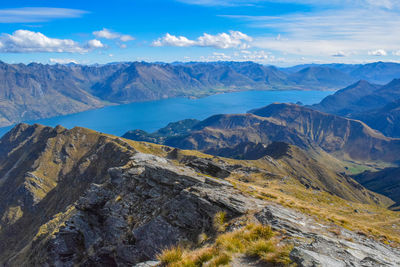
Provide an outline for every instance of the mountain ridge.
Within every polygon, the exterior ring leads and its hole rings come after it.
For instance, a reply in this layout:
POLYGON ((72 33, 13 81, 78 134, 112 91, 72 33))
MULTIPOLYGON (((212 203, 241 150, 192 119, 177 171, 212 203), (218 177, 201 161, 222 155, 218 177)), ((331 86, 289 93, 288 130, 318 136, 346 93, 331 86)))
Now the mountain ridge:
POLYGON ((221 154, 227 157, 240 155, 238 144, 243 146, 239 149, 243 152, 251 147, 260 152, 248 155, 253 159, 262 156, 262 147, 257 148, 257 144, 267 145, 274 141, 281 141, 298 146, 303 149, 320 147, 327 152, 345 159, 395 162, 399 160, 397 152, 400 148, 400 139, 386 137, 379 132, 370 128, 363 122, 324 113, 305 107, 293 104, 284 104, 276 103, 259 109, 253 110, 246 114, 225 114, 215 115, 193 125, 191 129, 187 127, 185 131, 173 136, 163 136, 157 132, 153 135, 141 132, 133 131, 126 133, 124 137, 144 141, 153 141, 168 145, 185 149, 194 149, 217 155, 221 154))
MULTIPOLYGON (((0 126, 5 126, 24 121, 69 114, 113 104, 119 104, 175 97, 200 97, 223 92, 250 90, 328 90, 340 88, 355 80, 358 76, 354 76, 343 70, 318 65, 300 70, 296 73, 287 73, 273 66, 267 66, 251 62, 195 62, 170 64, 166 63, 128 62, 89 66, 75 64, 61 65, 46 65, 35 63, 27 64, 9 64, 0 62, 0 81, 4 84, 0 88, 0 126)), ((400 73, 390 63, 381 63, 365 67, 371 71, 383 69, 387 77, 400 78, 400 73)))
MULTIPOLYGON (((0 219, 0 263, 10 266, 55 265, 94 265, 107 266, 114 265, 129 266, 150 260, 154 262, 163 250, 184 243, 194 249, 205 246, 197 239, 207 233, 207 245, 211 245, 224 234, 253 226, 251 222, 272 227, 275 235, 289 236, 281 245, 290 244, 287 256, 293 261, 301 263, 308 253, 317 252, 328 257, 321 262, 337 261, 366 262, 370 258, 380 262, 396 262, 399 257, 396 249, 382 243, 396 241, 397 232, 389 227, 372 226, 378 234, 372 235, 361 226, 366 222, 354 209, 374 211, 375 217, 367 221, 378 220, 383 216, 395 220, 395 214, 385 208, 394 202, 385 197, 367 190, 348 176, 339 173, 310 157, 309 152, 284 143, 272 143, 267 150, 267 156, 257 161, 243 161, 214 157, 194 151, 186 151, 148 143, 136 142, 78 127, 69 130, 59 126, 53 128, 40 125, 19 124, 0 140, 0 211, 3 215, 0 219), (321 237, 318 248, 326 248, 329 253, 318 251, 306 241, 309 235, 321 237), (353 247, 362 257, 350 255, 343 259, 343 242, 353 247), (217 225, 216 218, 224 214, 223 229, 217 225), (337 215, 344 213, 355 221, 348 221, 337 215), (386 241, 377 236, 385 233, 390 236, 386 241), (368 253, 367 244, 374 247, 374 254, 368 253), (389 260, 384 258, 385 253, 393 256, 389 260), (327 238, 338 242, 324 242, 327 238), (309 209, 303 209, 306 202, 309 209)), ((235 261, 237 256, 233 255, 231 260, 235 261)), ((320 262, 317 256, 314 261, 320 262)))

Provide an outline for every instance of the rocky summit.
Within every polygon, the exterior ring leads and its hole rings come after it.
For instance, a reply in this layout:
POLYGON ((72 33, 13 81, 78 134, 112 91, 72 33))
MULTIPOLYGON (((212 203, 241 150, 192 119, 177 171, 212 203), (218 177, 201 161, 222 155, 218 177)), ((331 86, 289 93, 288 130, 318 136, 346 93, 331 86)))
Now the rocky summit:
POLYGON ((396 213, 386 209, 394 203, 382 196, 369 191, 346 175, 318 167, 318 161, 304 158, 306 154, 299 148, 283 143, 273 143, 267 150, 268 156, 256 161, 236 160, 210 156, 196 151, 188 151, 141 142, 136 142, 98 133, 82 128, 69 129, 20 124, 0 140, 2 214, 0 234, 0 262, 5 266, 184 266, 191 262, 197 266, 220 266, 224 262, 233 266, 353 266, 399 266, 400 260, 397 239, 400 235, 400 222, 396 213), (324 172, 340 180, 333 188, 320 174, 324 172), (383 215, 390 220, 390 225, 374 225, 383 215), (303 164, 294 165, 298 159, 308 165, 300 169, 303 164), (171 255, 175 255, 175 265, 171 265, 171 255), (362 228, 370 222, 369 229, 362 228), (265 254, 260 247, 267 247, 265 254), (343 190, 333 189, 342 186, 343 190))

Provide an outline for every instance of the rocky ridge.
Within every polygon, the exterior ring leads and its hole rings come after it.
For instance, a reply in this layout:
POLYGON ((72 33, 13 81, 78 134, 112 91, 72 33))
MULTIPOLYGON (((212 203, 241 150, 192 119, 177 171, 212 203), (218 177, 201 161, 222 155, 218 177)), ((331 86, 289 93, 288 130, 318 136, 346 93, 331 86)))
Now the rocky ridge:
MULTIPOLYGON (((229 220, 239 219, 247 214, 253 214, 256 221, 262 224, 270 225, 277 231, 285 232, 288 242, 296 245, 289 256, 300 266, 395 266, 400 264, 400 252, 392 248, 345 229, 337 227, 337 232, 332 232, 331 226, 318 224, 313 218, 281 206, 254 198, 243 194, 226 181, 200 175, 185 167, 175 167, 166 159, 147 154, 137 153, 126 166, 109 169, 111 180, 103 184, 93 184, 75 206, 76 211, 51 238, 37 239, 28 250, 9 261, 9 265, 22 264, 21 259, 29 259, 29 264, 42 265, 69 266, 81 265, 86 266, 130 266, 144 262, 153 266, 157 265, 156 256, 164 248, 182 243, 195 244, 199 234, 206 233, 211 236, 215 233, 212 221, 216 212, 225 211, 229 220)), ((238 255, 241 266, 250 266, 248 260, 238 255)), ((240 226, 232 225, 233 229, 240 226)))
MULTIPOLYGON (((187 151, 146 143, 136 142, 98 133, 84 128, 66 129, 60 126, 55 128, 22 124, 17 126, 0 140, 0 187, 1 195, 0 264, 7 266, 130 266, 141 263, 156 264, 156 255, 164 248, 179 244, 195 248, 200 234, 208 236, 205 245, 213 243, 218 234, 214 224, 215 215, 222 212, 226 215, 227 231, 235 231, 250 219, 254 222, 273 226, 286 241, 296 246, 291 258, 300 264, 305 259, 324 264, 331 262, 367 262, 370 257, 385 266, 396 263, 398 256, 395 249, 372 240, 371 234, 356 234, 336 225, 362 229, 350 222, 340 223, 341 214, 364 221, 354 210, 367 210, 359 215, 374 213, 373 221, 382 224, 380 217, 388 218, 391 227, 397 224, 398 219, 393 212, 385 209, 394 202, 384 197, 367 190, 349 177, 326 167, 300 148, 283 143, 274 143, 266 148, 267 155, 256 161, 243 161, 214 157, 194 151, 187 151), (314 235, 319 241, 326 250, 319 250, 311 244, 314 235), (369 244, 380 253, 372 257, 365 246, 369 244), (346 253, 346 237, 356 252, 346 253), (334 214, 327 219, 318 212, 326 210, 334 214), (308 205, 306 210, 291 200, 308 205), (332 244, 325 240, 330 238, 337 240, 332 244), (336 251, 334 255, 326 255, 327 251, 336 251), (296 249, 301 250, 300 256, 296 254, 296 249)), ((393 245, 394 238, 383 237, 389 234, 400 235, 396 230, 384 225, 374 237, 393 245)), ((233 255, 232 264, 239 262, 244 266, 252 266, 248 259, 240 255, 233 255)))

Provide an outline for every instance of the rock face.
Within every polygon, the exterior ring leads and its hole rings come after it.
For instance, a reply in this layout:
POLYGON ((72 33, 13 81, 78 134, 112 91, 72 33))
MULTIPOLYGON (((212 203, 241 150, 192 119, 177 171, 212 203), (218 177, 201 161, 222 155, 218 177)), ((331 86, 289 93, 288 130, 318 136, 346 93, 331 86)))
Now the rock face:
POLYGON ((20 124, 3 137, 0 141, 0 241, 0 262, 28 244, 38 232, 39 227, 49 221, 56 214, 65 210, 81 196, 92 183, 102 183, 107 180, 108 176, 107 172, 109 168, 124 165, 135 152, 134 148, 120 139, 108 137, 87 129, 79 128, 68 130, 62 127, 51 128, 39 125, 32 125, 20 124))
POLYGON ((173 167, 167 160, 147 154, 139 153, 132 157, 128 167, 109 169, 111 180, 101 185, 93 185, 79 201, 76 206, 77 213, 71 218, 66 223, 49 243, 41 244, 43 248, 32 246, 32 251, 49 248, 46 256, 36 260, 33 264, 54 264, 58 266, 73 266, 77 265, 92 266, 126 266, 153 259, 164 248, 183 242, 195 242, 201 233, 213 234, 213 216, 220 211, 225 211, 230 219, 243 215, 252 210, 260 210, 262 202, 256 199, 249 198, 233 188, 231 184, 222 180, 198 175, 190 169, 173 167))
MULTIPOLYGON (((88 266, 130 266, 142 262, 150 262, 164 248, 183 243, 195 243, 200 233, 205 233, 212 236, 214 232, 212 220, 215 214, 220 211, 226 212, 229 220, 251 213, 255 213, 255 218, 261 223, 287 233, 289 243, 293 243, 295 247, 291 253, 291 258, 300 266, 395 266, 400 264, 400 252, 394 249, 342 228, 337 228, 340 233, 333 233, 328 226, 317 223, 310 217, 281 206, 256 199, 242 194, 225 181, 197 175, 190 169, 173 167, 167 160, 151 155, 139 153, 131 158, 131 162, 124 167, 110 169, 110 181, 100 185, 92 185, 76 205, 77 212, 60 229, 53 238, 43 243, 35 242, 29 250, 41 253, 41 258, 31 257, 30 264, 38 265, 73 266, 79 265, 88 266)), ((9 262, 12 266, 18 258, 9 262)))
POLYGON ((336 227, 332 228, 326 225, 321 225, 306 215, 275 205, 269 205, 255 215, 261 223, 270 225, 277 230, 285 229, 288 236, 292 237, 291 241, 296 245, 290 255, 293 261, 302 267, 307 267, 322 266, 326 267, 349 266, 398 266, 400 263, 400 251, 345 229, 336 227))

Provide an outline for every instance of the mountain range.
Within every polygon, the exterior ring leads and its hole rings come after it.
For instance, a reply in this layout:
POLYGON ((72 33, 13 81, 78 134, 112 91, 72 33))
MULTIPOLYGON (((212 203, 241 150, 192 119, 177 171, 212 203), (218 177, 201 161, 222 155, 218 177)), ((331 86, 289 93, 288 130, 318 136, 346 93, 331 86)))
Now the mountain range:
POLYGON ((64 65, 47 65, 32 63, 27 65, 21 64, 8 64, 0 62, 0 126, 12 125, 18 122, 68 114, 110 105, 175 97, 200 97, 216 93, 249 90, 330 90, 342 88, 363 78, 373 82, 380 82, 400 77, 400 71, 399 64, 382 62, 363 65, 322 65, 300 66, 289 70, 257 64, 252 62, 218 62, 202 63, 198 62, 166 64, 162 63, 128 62, 89 66, 72 64, 64 65), (377 77, 383 77, 380 81, 377 77))
POLYGON ((139 129, 130 131, 119 137, 80 127, 71 128, 18 124, 0 139, 0 266, 134 266, 138 267, 175 266, 334 266, 400 266, 400 190, 399 169, 400 158, 399 117, 400 81, 397 74, 397 64, 379 62, 365 65, 307 65, 284 69, 247 62, 177 63, 172 64, 136 62, 89 66, 74 65, 0 64, 0 76, 4 80, 0 108, 3 125, 20 120, 64 114, 102 106, 178 96, 197 97, 220 92, 244 90, 302 89, 345 87, 312 106, 288 103, 275 103, 240 114, 217 114, 203 120, 189 119, 173 122, 151 134, 139 129))
POLYGON ((214 155, 239 159, 257 160, 271 153, 270 143, 279 142, 284 142, 302 149, 323 165, 334 167, 339 172, 359 174, 355 179, 372 191, 381 193, 389 197, 397 203, 392 207, 396 209, 400 200, 399 188, 400 182, 393 173, 397 174, 399 169, 395 167, 383 169, 392 165, 397 166, 400 159, 400 139, 386 136, 360 121, 322 112, 306 107, 294 104, 283 104, 277 103, 261 108, 252 110, 245 114, 224 114, 212 116, 202 121, 188 119, 170 124, 154 133, 147 133, 141 130, 131 130, 122 137, 134 140, 150 142, 176 147, 183 149, 197 150, 214 155), (370 166, 377 166, 378 172, 374 168, 370 166), (364 170, 369 171, 361 174, 364 170))
POLYGON ((356 80, 366 80, 372 83, 385 84, 389 82, 395 78, 399 78, 400 65, 398 63, 388 62, 373 62, 375 63, 361 64, 311 64, 307 64, 299 65, 287 68, 281 68, 281 70, 287 73, 292 73, 297 72, 306 68, 315 67, 322 67, 339 71, 346 74, 356 80))
POLYGON ((277 141, 285 142, 306 149, 319 148, 340 158, 365 161, 379 161, 394 162, 399 160, 400 144, 400 139, 386 137, 359 121, 324 113, 305 107, 294 104, 280 104, 276 103, 263 108, 253 110, 246 114, 229 114, 212 116, 202 121, 186 120, 172 124, 152 134, 139 130, 129 131, 122 137, 135 140, 154 142, 184 149, 193 149, 220 156, 250 159, 256 159, 262 157, 267 144, 277 141))

